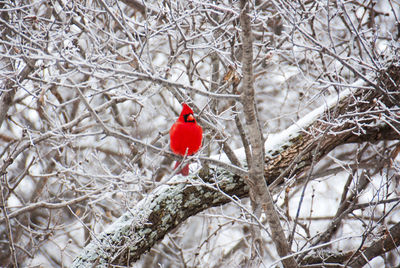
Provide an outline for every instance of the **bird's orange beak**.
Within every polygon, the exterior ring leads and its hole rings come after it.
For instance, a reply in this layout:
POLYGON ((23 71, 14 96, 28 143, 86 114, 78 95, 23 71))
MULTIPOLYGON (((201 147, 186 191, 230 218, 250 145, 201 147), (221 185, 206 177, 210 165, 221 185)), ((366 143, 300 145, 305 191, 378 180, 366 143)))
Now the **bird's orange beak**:
POLYGON ((195 120, 193 115, 191 114, 189 114, 187 118, 187 121, 191 122, 189 121, 194 121, 195 120))

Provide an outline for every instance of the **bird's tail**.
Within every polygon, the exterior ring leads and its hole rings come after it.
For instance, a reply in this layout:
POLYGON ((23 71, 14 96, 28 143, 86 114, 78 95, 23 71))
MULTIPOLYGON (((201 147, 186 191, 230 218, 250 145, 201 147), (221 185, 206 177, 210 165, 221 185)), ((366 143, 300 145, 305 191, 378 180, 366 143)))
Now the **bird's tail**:
MULTIPOLYGON (((188 164, 183 167, 181 169, 178 173, 178 174, 182 174, 184 176, 188 176, 189 172, 189 164, 188 164)), ((179 166, 181 162, 177 161, 175 165, 174 169, 178 168, 178 166, 179 166)))

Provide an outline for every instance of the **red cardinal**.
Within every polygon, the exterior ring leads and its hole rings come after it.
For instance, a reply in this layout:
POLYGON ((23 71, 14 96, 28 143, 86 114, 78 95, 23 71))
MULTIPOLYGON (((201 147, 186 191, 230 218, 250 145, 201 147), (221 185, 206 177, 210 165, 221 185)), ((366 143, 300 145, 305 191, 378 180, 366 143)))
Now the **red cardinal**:
MULTIPOLYGON (((187 155, 191 155, 197 152, 201 146, 202 142, 202 128, 197 124, 195 119, 191 108, 187 104, 183 103, 182 105, 183 107, 182 111, 178 119, 172 126, 170 130, 170 147, 172 151, 176 154, 183 156, 187 155)), ((185 165, 179 173, 185 176, 189 175, 189 165, 185 165)), ((179 160, 174 167, 177 168, 180 164, 179 160)))

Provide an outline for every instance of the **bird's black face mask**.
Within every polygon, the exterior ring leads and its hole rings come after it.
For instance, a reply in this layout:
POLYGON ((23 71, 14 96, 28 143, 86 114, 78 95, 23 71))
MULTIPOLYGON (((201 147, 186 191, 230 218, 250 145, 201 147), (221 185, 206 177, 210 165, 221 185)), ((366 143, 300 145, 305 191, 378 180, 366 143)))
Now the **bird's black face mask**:
POLYGON ((186 122, 195 123, 195 120, 193 114, 187 114, 185 115, 184 116, 184 121, 186 122))

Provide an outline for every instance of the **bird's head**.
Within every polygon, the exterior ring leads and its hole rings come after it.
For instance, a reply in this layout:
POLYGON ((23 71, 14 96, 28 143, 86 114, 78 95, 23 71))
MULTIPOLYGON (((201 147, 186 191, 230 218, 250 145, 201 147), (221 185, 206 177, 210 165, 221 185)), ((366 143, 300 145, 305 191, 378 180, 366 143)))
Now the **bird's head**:
POLYGON ((182 106, 183 108, 179 118, 180 121, 187 122, 195 123, 196 121, 194 117, 192 109, 185 103, 183 103, 182 106))

